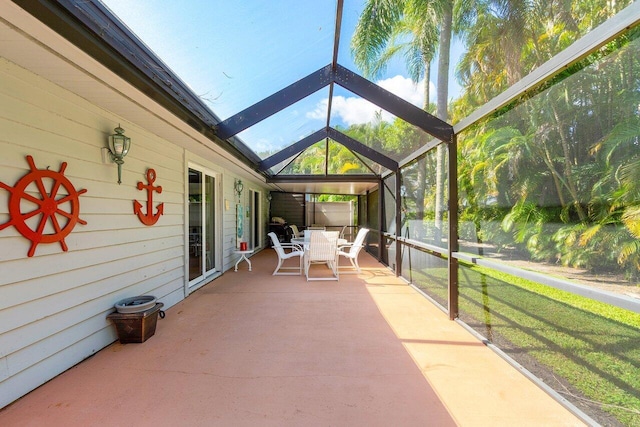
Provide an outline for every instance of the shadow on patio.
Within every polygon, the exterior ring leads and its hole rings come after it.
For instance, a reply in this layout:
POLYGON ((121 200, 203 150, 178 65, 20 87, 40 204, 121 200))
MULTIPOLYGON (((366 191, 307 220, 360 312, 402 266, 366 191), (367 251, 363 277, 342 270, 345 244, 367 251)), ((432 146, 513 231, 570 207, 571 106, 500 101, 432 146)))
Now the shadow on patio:
POLYGON ((300 276, 270 276, 277 261, 274 252, 270 248, 254 255, 252 273, 243 262, 236 274, 231 270, 168 310, 165 319, 159 320, 156 335, 143 344, 113 344, 1 411, 0 425, 121 425, 352 425, 382 426, 469 425, 583 425, 579 420, 419 294, 367 254, 361 253, 362 275, 341 275, 339 282, 307 282, 300 276))

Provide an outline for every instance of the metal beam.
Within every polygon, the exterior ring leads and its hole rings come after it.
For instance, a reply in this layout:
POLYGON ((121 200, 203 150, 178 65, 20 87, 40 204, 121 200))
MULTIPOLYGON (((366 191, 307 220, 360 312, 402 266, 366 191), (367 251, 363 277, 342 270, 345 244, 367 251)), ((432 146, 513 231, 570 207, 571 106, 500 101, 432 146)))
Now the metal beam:
POLYGON ((399 161, 399 165, 401 168, 414 161, 421 156, 425 154, 439 145, 443 142, 437 139, 433 139, 404 158, 399 161))
POLYGON ((285 160, 303 151, 314 144, 327 137, 327 128, 315 132, 312 134, 289 146, 261 161, 259 165, 259 171, 265 171, 285 160))
POLYGON ((374 149, 363 144, 341 132, 340 132, 333 128, 328 128, 328 136, 332 139, 353 151, 358 153, 367 158, 391 170, 396 170, 398 167, 398 162, 382 154, 374 149))
POLYGON ((344 0, 338 0, 336 8, 336 24, 334 32, 334 41, 332 61, 332 69, 335 70, 337 64, 339 49, 339 45, 341 29, 342 19, 344 4, 344 0))
POLYGON ((386 253, 386 257, 387 265, 389 265, 388 253, 386 250, 384 232, 386 228, 385 219, 385 213, 384 188, 383 181, 384 180, 380 179, 378 185, 378 210, 377 208, 378 218, 378 260, 380 261, 384 260, 383 249, 386 253))
POLYGON ((259 167, 259 171, 265 171, 285 160, 301 152, 324 138, 329 138, 343 145, 352 151, 391 170, 396 170, 399 164, 394 160, 365 145, 341 132, 333 128, 329 128, 320 130, 312 134, 276 153, 260 162, 259 167))
POLYGON ((449 221, 448 238, 448 313, 451 321, 459 317, 459 290, 458 267, 458 259, 452 256, 459 251, 458 232, 458 185, 457 162, 457 139, 454 135, 451 142, 448 146, 448 202, 449 208, 448 217, 449 221))
POLYGON ((335 82, 346 89, 364 98, 403 120, 416 126, 424 131, 441 140, 449 143, 453 134, 453 127, 447 123, 408 102, 353 72, 339 65, 336 70, 335 82))
POLYGON ((378 175, 378 172, 377 172, 370 167, 368 163, 364 160, 363 160, 359 154, 354 152, 355 151, 350 150, 351 154, 353 154, 355 158, 359 161, 372 173, 378 175))
POLYGON ((395 185, 395 242, 396 256, 395 265, 396 263, 395 273, 397 277, 402 276, 402 246, 400 241, 402 224, 401 187, 401 178, 400 169, 398 168, 395 173, 396 174, 395 185))
POLYGON ((523 78, 486 103, 475 110, 455 125, 455 133, 459 134, 466 129, 531 91, 577 62, 583 59, 631 28, 640 24, 640 2, 634 2, 576 41, 568 47, 535 69, 523 78))
POLYGON ((331 65, 327 65, 319 70, 301 79, 287 87, 273 94, 240 112, 230 117, 218 124, 217 136, 221 138, 226 139, 237 134, 287 107, 316 92, 329 84, 332 80, 332 74, 331 65))
POLYGON ((370 182, 375 183, 379 182, 379 176, 375 175, 365 175, 350 174, 346 175, 280 175, 266 178, 266 183, 290 183, 313 182, 370 182))

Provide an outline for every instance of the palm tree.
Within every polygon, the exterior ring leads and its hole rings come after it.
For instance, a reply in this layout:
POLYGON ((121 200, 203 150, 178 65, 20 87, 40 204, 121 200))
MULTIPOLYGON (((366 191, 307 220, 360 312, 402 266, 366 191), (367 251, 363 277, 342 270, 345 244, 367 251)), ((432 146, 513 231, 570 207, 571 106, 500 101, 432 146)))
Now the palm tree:
MULTIPOLYGON (((366 4, 351 42, 352 52, 355 62, 363 71, 366 77, 374 77, 383 71, 391 58, 400 54, 404 56, 408 72, 413 81, 417 83, 421 78, 425 79, 424 91, 425 95, 424 109, 429 110, 429 97, 430 65, 437 51, 439 55, 436 115, 445 122, 448 118, 448 82, 451 40, 453 32, 453 12, 454 2, 446 0, 369 0, 366 4)), ((442 222, 444 209, 444 147, 438 145, 435 219, 437 231, 442 229, 442 222)), ((424 217, 425 175, 425 165, 419 165, 418 179, 421 184, 417 194, 417 216, 420 220, 424 217)), ((441 241, 441 235, 436 235, 436 241, 441 241)))
MULTIPOLYGON (((460 180, 472 189, 462 216, 472 219, 483 218, 482 202, 490 195, 499 207, 510 207, 507 214, 504 208, 490 213, 492 221, 501 221, 503 231, 513 232, 512 238, 531 254, 532 259, 556 259, 566 265, 587 267, 594 270, 611 268, 617 263, 630 278, 640 275, 640 205, 637 201, 640 193, 640 162, 638 154, 637 81, 630 77, 638 66, 637 46, 630 45, 631 52, 598 59, 607 52, 615 51, 637 36, 631 34, 610 43, 605 50, 566 70, 525 102, 511 104, 490 120, 465 133, 461 143, 460 180), (558 224, 552 230, 543 228, 548 223, 558 224)), ((456 106, 462 115, 482 104, 549 59, 606 17, 610 3, 593 0, 588 8, 585 2, 574 3, 524 2, 517 0, 488 0, 477 5, 469 19, 466 41, 468 50, 457 70, 466 90, 463 100, 456 106), (505 6, 522 8, 520 13, 510 12, 505 6), (517 43, 512 43, 519 34, 523 38, 517 43), (584 16, 585 8, 593 13, 584 16)), ((614 4, 617 9, 629 3, 624 1, 614 4)))

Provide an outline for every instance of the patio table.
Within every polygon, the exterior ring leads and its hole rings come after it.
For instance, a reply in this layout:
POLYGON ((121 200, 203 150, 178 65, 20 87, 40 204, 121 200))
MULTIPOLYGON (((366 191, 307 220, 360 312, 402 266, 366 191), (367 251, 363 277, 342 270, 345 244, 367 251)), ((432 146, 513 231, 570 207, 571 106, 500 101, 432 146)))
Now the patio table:
MULTIPOLYGON (((291 242, 294 243, 301 245, 305 250, 308 249, 309 244, 310 240, 310 233, 306 233, 305 237, 293 238, 292 237, 291 242)), ((348 243, 347 239, 338 238, 337 241, 337 247, 343 246, 344 245, 348 243)))
POLYGON ((234 272, 238 272, 238 264, 243 260, 247 262, 249 267, 249 271, 252 271, 252 266, 251 262, 247 257, 246 255, 255 252, 253 251, 255 250, 252 249, 248 250, 234 250, 234 253, 240 255, 240 257, 236 263, 235 264, 234 272))

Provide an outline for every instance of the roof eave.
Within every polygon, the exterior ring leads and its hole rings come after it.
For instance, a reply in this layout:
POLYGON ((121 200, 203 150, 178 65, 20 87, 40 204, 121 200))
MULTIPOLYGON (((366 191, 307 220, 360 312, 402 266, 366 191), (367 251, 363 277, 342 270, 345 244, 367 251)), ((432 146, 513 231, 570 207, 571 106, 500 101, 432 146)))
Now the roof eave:
POLYGON ((11 0, 16 4, 123 79, 213 142, 240 160, 251 169, 258 171, 258 164, 261 159, 251 150, 234 137, 226 141, 219 138, 216 133, 220 120, 186 84, 174 73, 120 21, 105 7, 99 2, 78 2, 70 0, 11 0))

